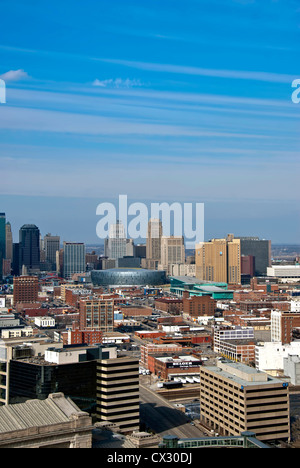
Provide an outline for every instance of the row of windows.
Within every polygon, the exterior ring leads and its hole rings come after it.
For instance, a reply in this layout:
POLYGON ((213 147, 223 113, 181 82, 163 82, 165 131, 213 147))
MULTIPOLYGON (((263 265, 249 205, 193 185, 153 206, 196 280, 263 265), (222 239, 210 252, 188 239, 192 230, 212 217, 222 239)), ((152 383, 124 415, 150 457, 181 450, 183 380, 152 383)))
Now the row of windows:
MULTIPOLYGON (((121 425, 124 423, 132 421, 134 419, 135 421, 139 421, 139 417, 138 414, 129 414, 127 417, 123 418, 118 418, 118 420, 116 422, 121 425)), ((99 412, 97 412, 97 414, 102 420, 101 416, 106 417, 107 417, 107 415, 103 413, 99 412)), ((133 423, 132 424, 128 424, 128 428, 129 427, 136 424, 133 423)), ((127 428, 127 423, 126 426, 127 428)))
POLYGON ((213 403, 208 396, 207 398, 201 399, 201 406, 202 408, 202 404, 206 404, 208 409, 209 407, 210 409, 214 408, 214 413, 218 414, 220 409, 220 414, 224 411, 228 412, 233 415, 236 414, 237 419, 243 419, 245 414, 244 408, 237 406, 233 400, 232 403, 234 404, 230 404, 225 402, 221 400, 219 400, 220 405, 214 399, 213 403))
POLYGON ((139 396, 139 391, 136 391, 131 389, 127 389, 127 390, 122 391, 122 396, 117 397, 113 394, 106 394, 106 395, 100 392, 101 393, 97 395, 97 400, 99 403, 102 402, 107 404, 112 403, 124 402, 126 400, 135 400, 140 397, 139 396))
POLYGON ((124 414, 129 413, 133 411, 135 411, 135 412, 139 410, 139 403, 140 402, 135 402, 130 403, 132 404, 126 403, 126 409, 124 409, 124 405, 119 405, 109 406, 101 404, 98 404, 97 407, 100 413, 101 412, 105 413, 109 412, 112 416, 112 414, 124 414), (122 409, 122 411, 119 410, 122 409))
POLYGON ((214 385, 206 379, 203 382, 203 378, 201 377, 200 391, 202 392, 209 391, 210 394, 212 390, 215 394, 226 395, 227 395, 227 399, 229 395, 235 398, 242 399, 244 395, 240 389, 237 389, 233 387, 229 388, 228 386, 227 388, 222 385, 218 385, 216 384, 214 385))
POLYGON ((102 373, 101 377, 98 373, 97 377, 100 377, 100 380, 98 380, 99 383, 110 384, 112 384, 112 382, 130 381, 134 380, 138 385, 138 377, 135 372, 134 374, 130 375, 118 376, 113 378, 109 376, 104 376, 102 373))
MULTIPOLYGON (((206 410, 201 412, 202 416, 204 416, 209 419, 212 420, 216 421, 224 427, 230 428, 234 428, 236 431, 238 427, 239 428, 239 432, 242 432, 245 428, 244 420, 237 420, 239 419, 234 417, 233 413, 230 413, 226 414, 225 412, 221 411, 220 413, 211 409, 207 408, 204 409, 206 410)), ((232 430, 229 432, 233 432, 232 430)))

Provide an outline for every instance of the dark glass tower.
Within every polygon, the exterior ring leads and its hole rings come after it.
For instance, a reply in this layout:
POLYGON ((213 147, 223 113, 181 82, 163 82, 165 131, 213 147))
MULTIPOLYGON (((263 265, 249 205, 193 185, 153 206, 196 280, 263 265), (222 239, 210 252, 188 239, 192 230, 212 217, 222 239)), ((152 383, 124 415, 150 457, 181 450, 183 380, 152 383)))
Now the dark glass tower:
POLYGON ((24 265, 28 270, 35 270, 40 268, 40 232, 37 226, 31 224, 27 224, 22 226, 19 232, 19 255, 20 274, 24 265))
POLYGON ((5 258, 6 246, 6 218, 5 213, 0 213, 0 279, 2 279, 3 267, 3 259, 5 258))

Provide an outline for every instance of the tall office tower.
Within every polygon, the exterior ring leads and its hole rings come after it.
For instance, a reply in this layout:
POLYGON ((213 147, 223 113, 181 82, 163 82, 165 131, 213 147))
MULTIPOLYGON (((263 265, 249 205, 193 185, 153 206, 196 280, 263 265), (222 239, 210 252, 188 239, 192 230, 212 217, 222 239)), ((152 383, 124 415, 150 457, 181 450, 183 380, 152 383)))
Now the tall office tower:
POLYGON ((52 235, 48 233, 44 238, 45 259, 45 260, 51 264, 53 269, 55 268, 56 262, 56 252, 60 250, 60 237, 58 236, 52 236, 52 235))
POLYGON ((89 329, 102 331, 103 332, 109 332, 113 331, 114 327, 114 301, 110 299, 81 299, 79 303, 80 313, 79 321, 81 330, 89 330, 89 329))
POLYGON ((64 249, 58 249, 60 250, 56 252, 56 273, 60 276, 62 277, 63 275, 63 257, 64 249))
POLYGON ((169 237, 165 236, 161 236, 161 265, 164 270, 168 270, 169 265, 174 264, 181 264, 185 263, 185 255, 184 236, 171 236, 169 237))
POLYGON ((38 301, 38 296, 39 284, 38 277, 34 276, 22 276, 18 277, 15 277, 13 281, 13 301, 14 305, 18 303, 29 303, 38 301))
POLYGON ((142 258, 146 258, 146 244, 138 244, 136 245, 135 246, 135 256, 142 259, 142 258))
POLYGON ((14 276, 18 276, 20 273, 20 244, 18 243, 13 243, 13 254, 12 269, 12 273, 14 276))
POLYGON ((269 240, 260 239, 257 237, 236 237, 240 240, 241 248, 241 255, 246 256, 254 256, 255 276, 266 276, 267 272, 267 268, 271 266, 271 241, 269 240))
POLYGON ((134 431, 139 431, 140 414, 139 407, 139 363, 138 359, 127 357, 120 357, 111 359, 102 359, 97 362, 97 406, 96 415, 97 421, 101 422, 114 424, 120 428, 120 432, 125 433, 131 433, 134 431))
POLYGON ((126 256, 129 257, 134 257, 135 255, 135 249, 134 240, 132 239, 126 239, 126 256))
POLYGON ((158 264, 161 260, 161 239, 163 234, 162 227, 162 223, 160 219, 151 218, 148 223, 148 229, 146 245, 146 259, 158 261, 158 264))
POLYGON ((84 243, 64 242, 63 247, 63 275, 65 279, 71 279, 74 274, 79 273, 83 273, 86 271, 85 262, 85 247, 84 243))
POLYGON ((12 234, 11 225, 8 221, 6 224, 6 258, 11 260, 12 262, 13 258, 13 238, 12 234))
POLYGON ((126 256, 126 252, 127 240, 125 234, 125 230, 124 226, 122 222, 118 220, 116 224, 111 224, 109 232, 109 237, 105 241, 105 256, 111 259, 115 259, 122 258, 126 256))
POLYGON ((40 266, 40 232, 37 226, 31 224, 27 224, 22 226, 19 232, 20 255, 19 262, 20 268, 21 272, 24 265, 29 273, 32 270, 39 270, 40 266))
POLYGON ((196 246, 195 262, 196 264, 196 277, 201 280, 204 281, 227 282, 227 244, 225 239, 214 239, 209 242, 203 242, 197 245, 196 246))
POLYGON ((5 213, 0 213, 0 278, 2 278, 3 270, 3 260, 5 259, 6 255, 6 220, 5 213))
POLYGON ((233 235, 227 235, 227 257, 228 261, 227 270, 227 282, 230 284, 241 284, 241 247, 239 239, 235 239, 233 235))
POLYGON ((196 277, 202 281, 221 282, 233 284, 241 284, 241 262, 240 243, 239 239, 234 239, 233 235, 228 235, 226 239, 213 239, 208 242, 204 242, 196 245, 196 254, 195 258, 196 264, 196 277))

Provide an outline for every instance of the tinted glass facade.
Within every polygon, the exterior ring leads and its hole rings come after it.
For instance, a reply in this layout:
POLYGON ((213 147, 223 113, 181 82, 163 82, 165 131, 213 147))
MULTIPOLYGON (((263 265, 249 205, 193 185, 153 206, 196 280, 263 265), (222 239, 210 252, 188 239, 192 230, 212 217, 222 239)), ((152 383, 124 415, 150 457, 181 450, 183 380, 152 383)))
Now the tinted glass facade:
POLYGON ((20 257, 19 259, 20 271, 21 273, 23 264, 28 269, 40 269, 40 232, 37 226, 28 224, 22 226, 19 232, 19 237, 20 257))
POLYGON ((72 278, 73 275, 77 273, 85 273, 85 245, 82 243, 72 243, 64 242, 63 251, 63 272, 64 278, 72 278))
POLYGON ((271 264, 271 242, 268 240, 263 240, 256 238, 252 238, 240 237, 241 245, 241 255, 250 256, 254 256, 255 272, 255 276, 263 276, 267 274, 267 269, 271 264))
POLYGON ((10 363, 10 402, 15 402, 14 398, 18 399, 22 398, 27 399, 46 399, 50 393, 62 392, 67 397, 72 397, 80 407, 81 398, 86 406, 86 400, 89 399, 96 401, 96 360, 79 363, 59 365, 26 363, 22 361, 12 360, 10 363))

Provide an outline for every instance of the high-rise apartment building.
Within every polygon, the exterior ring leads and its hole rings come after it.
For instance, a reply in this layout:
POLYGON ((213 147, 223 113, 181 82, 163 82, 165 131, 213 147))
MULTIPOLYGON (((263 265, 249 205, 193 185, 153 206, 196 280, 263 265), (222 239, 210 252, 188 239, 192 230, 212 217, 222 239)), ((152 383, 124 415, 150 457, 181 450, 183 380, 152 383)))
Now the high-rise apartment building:
POLYGON ((56 261, 56 252, 60 250, 60 237, 58 236, 52 236, 51 234, 47 234, 44 238, 44 240, 45 260, 51 264, 53 269, 54 267, 55 269, 56 261))
POLYGON ((204 242, 196 245, 196 254, 195 258, 196 268, 196 277, 201 280, 210 281, 223 282, 227 282, 227 244, 225 239, 214 239, 209 242, 204 242))
POLYGON ((3 268, 3 261, 6 257, 6 218, 5 213, 0 213, 0 278, 2 278, 3 268))
POLYGON ((271 242, 267 240, 261 240, 257 237, 235 237, 231 234, 223 239, 213 239, 208 242, 204 242, 196 245, 196 254, 195 258, 196 266, 196 276, 199 280, 225 282, 231 284, 241 284, 242 280, 242 272, 251 278, 251 275, 262 276, 267 274, 267 268, 270 264, 271 254, 271 242))
POLYGON ((86 271, 85 260, 85 247, 84 243, 64 242, 63 247, 63 275, 65 279, 71 279, 74 274, 79 273, 83 273, 86 271))
POLYGON ((122 258, 126 256, 127 242, 124 226, 122 222, 118 220, 116 224, 111 224, 109 231, 109 235, 105 242, 105 256, 111 259, 116 259, 122 258))
POLYGON ((228 236, 227 239, 227 282, 230 284, 241 284, 241 247, 240 240, 236 239, 232 236, 228 236))
POLYGON ((113 359, 104 359, 97 362, 97 411, 96 416, 98 421, 103 423, 114 424, 124 433, 130 433, 134 431, 139 431, 139 363, 138 359, 127 357, 122 357, 113 359))
POLYGON ((29 272, 33 270, 39 270, 40 266, 40 232, 37 226, 32 224, 26 224, 21 227, 19 233, 19 268, 21 273, 23 266, 26 267, 27 271, 29 272))
POLYGON ((80 317, 79 321, 81 330, 89 330, 89 329, 102 331, 103 332, 108 332, 113 331, 114 323, 114 299, 86 298, 88 299, 81 299, 79 305, 80 303, 80 317))
POLYGON ((212 239, 211 241, 201 243, 196 246, 196 254, 195 258, 196 266, 196 277, 202 281, 223 282, 233 284, 241 284, 241 265, 240 242, 239 240, 233 238, 233 236, 229 236, 225 239, 212 239))
POLYGON ((185 255, 184 236, 162 236, 161 241, 161 266, 163 270, 168 270, 169 265, 180 264, 185 263, 185 255))
POLYGON ((257 438, 262 441, 290 440, 290 424, 288 383, 240 363, 224 362, 219 361, 217 366, 200 366, 200 398, 201 418, 202 422, 209 426, 221 435, 230 436, 236 436, 246 431, 251 431, 255 433, 257 438))

